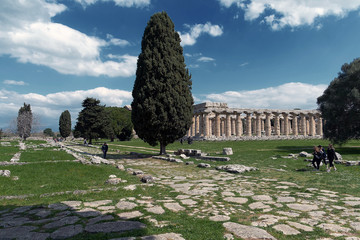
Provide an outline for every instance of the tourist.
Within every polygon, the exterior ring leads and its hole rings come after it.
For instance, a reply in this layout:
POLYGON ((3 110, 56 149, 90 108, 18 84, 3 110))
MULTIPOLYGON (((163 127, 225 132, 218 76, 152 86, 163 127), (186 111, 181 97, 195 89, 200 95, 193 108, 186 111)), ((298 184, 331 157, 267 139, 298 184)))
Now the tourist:
POLYGON ((321 155, 321 159, 323 160, 324 165, 327 165, 326 161, 327 155, 324 148, 320 145, 318 145, 318 147, 320 151, 321 155))
POLYGON ((84 145, 87 146, 87 142, 85 138, 84 141, 84 145))
POLYGON ((320 147, 314 146, 314 150, 313 154, 314 156, 312 162, 312 164, 316 170, 319 170, 322 157, 322 155, 319 148, 320 147))
POLYGON ((103 153, 103 157, 105 160, 106 156, 108 150, 108 146, 106 142, 102 145, 102 149, 101 147, 103 153))
POLYGON ((187 140, 188 144, 192 144, 193 140, 190 136, 189 136, 187 140))
POLYGON ((336 170, 337 170, 333 163, 334 159, 338 160, 337 159, 337 155, 336 157, 335 149, 332 144, 329 144, 327 151, 327 154, 329 162, 329 166, 327 168, 327 172, 330 172, 331 168, 332 166, 336 172, 336 170))

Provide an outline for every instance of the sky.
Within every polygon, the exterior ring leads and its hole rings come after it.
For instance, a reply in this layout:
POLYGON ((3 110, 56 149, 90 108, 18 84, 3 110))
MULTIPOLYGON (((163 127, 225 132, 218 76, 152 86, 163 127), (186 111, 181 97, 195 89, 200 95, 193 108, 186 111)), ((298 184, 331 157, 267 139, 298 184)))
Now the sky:
POLYGON ((244 108, 301 109, 317 109, 316 100, 340 71, 342 65, 360 57, 360 0, 138 0, 1 0, 0 13, 0 128, 7 129, 16 118, 20 107, 25 103, 30 104, 33 114, 37 116, 40 130, 49 127, 54 131, 58 131, 60 113, 70 110, 74 127, 83 100, 87 97, 98 98, 103 105, 121 107, 131 104, 136 70, 137 58, 141 51, 141 42, 145 27, 151 16, 157 12, 166 11, 174 23, 175 29, 180 35, 187 67, 192 76, 192 93, 196 103, 209 102, 227 102, 230 107, 244 108))

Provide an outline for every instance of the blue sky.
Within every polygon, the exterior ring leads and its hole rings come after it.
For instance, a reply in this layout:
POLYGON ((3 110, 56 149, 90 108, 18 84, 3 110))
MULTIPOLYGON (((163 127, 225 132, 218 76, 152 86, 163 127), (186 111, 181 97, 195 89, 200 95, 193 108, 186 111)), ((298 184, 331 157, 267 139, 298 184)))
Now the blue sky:
POLYGON ((2 0, 0 11, 0 128, 7 129, 16 117, 19 109, 24 102, 31 104, 32 110, 39 120, 41 129, 49 127, 58 132, 58 120, 62 111, 70 110, 74 126, 83 98, 95 97, 108 106, 122 106, 130 104, 132 100, 131 92, 134 84, 137 58, 141 50, 142 35, 149 19, 155 12, 166 11, 171 18, 182 40, 186 64, 192 76, 193 85, 192 92, 196 103, 207 101, 226 102, 232 107, 246 108, 313 109, 317 107, 316 100, 339 71, 342 64, 351 61, 360 56, 360 0, 162 0, 2 0))

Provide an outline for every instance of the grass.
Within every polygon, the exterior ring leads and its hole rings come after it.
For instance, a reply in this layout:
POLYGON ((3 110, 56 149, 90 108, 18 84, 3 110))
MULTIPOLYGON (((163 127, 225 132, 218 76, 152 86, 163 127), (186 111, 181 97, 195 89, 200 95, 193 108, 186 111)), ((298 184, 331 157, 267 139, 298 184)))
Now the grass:
MULTIPOLYGON (((179 194, 166 185, 150 184, 141 184, 139 178, 109 165, 83 165, 77 162, 68 162, 62 161, 75 159, 63 150, 58 151, 51 147, 27 148, 21 155, 21 161, 30 163, 22 166, 0 166, 0 170, 7 169, 11 171, 11 176, 18 176, 19 180, 15 181, 10 178, 0 177, 0 196, 31 194, 36 195, 25 199, 6 199, 0 200, 0 210, 18 206, 39 205, 71 200, 78 201, 92 201, 110 199, 115 203, 124 198, 134 198, 139 199, 149 195, 155 205, 160 205, 159 200, 173 199, 179 194), (119 191, 105 190, 110 187, 105 182, 111 173, 128 182, 118 185, 119 191), (64 194, 44 197, 40 194, 90 189, 104 189, 103 191, 84 194, 64 194), (137 187, 134 191, 125 191, 122 186, 136 183, 137 187)), ((327 146, 329 142, 325 140, 279 140, 277 141, 229 141, 217 142, 203 141, 195 142, 191 145, 176 142, 167 146, 168 152, 174 151, 180 148, 191 149, 199 149, 214 156, 222 156, 222 148, 231 147, 234 153, 230 162, 212 162, 203 160, 189 159, 196 164, 189 166, 182 164, 174 164, 172 169, 161 169, 147 164, 140 166, 149 174, 161 173, 165 175, 169 171, 183 176, 192 175, 194 179, 201 179, 205 170, 196 168, 197 163, 202 162, 210 163, 212 167, 227 164, 242 164, 248 166, 258 167, 259 171, 249 172, 241 175, 240 179, 248 177, 260 185, 264 179, 275 179, 279 182, 286 181, 298 184, 300 188, 290 187, 284 191, 290 192, 290 196, 299 197, 295 194, 301 192, 306 193, 310 187, 335 191, 341 194, 349 194, 360 197, 360 166, 347 167, 343 165, 336 165, 338 171, 328 174, 323 166, 320 172, 313 171, 301 157, 294 159, 281 158, 292 153, 297 154, 303 150, 311 153, 313 145, 320 145, 327 146)), ((180 233, 186 239, 194 240, 209 239, 223 239, 224 230, 221 222, 216 222, 191 216, 183 212, 175 213, 165 209, 165 215, 145 214, 160 222, 164 221, 170 223, 161 228, 155 226, 146 219, 134 219, 146 223, 148 228, 128 233, 96 234, 80 234, 71 239, 104 239, 134 236, 142 236, 172 232, 180 233)), ((133 152, 155 154, 159 153, 159 146, 153 147, 140 140, 135 140, 124 142, 101 140, 93 143, 98 147, 105 141, 109 144, 108 158, 121 160, 134 158, 128 153, 133 152)), ((270 227, 265 229, 277 239, 314 239, 330 237, 325 231, 318 229, 311 233, 304 232, 295 236, 284 236, 270 227)), ((360 141, 351 141, 344 145, 335 147, 345 160, 360 160, 360 141)), ((238 212, 231 215, 231 221, 249 225, 252 221, 256 221, 263 212, 256 210, 251 214, 238 212)), ((12 142, 10 147, 0 146, 0 161, 9 161, 14 153, 21 151, 12 142)), ((278 189, 267 189, 265 193, 261 187, 254 194, 274 194, 278 193, 278 189)), ((234 205, 234 208, 245 208, 253 202, 250 197, 248 202, 241 207, 224 201, 222 204, 228 207, 234 205)), ((217 202, 223 201, 219 190, 212 201, 217 202)), ((46 142, 42 141, 26 141, 27 145, 38 145, 46 142)), ((132 164, 124 164, 126 168, 139 168, 135 160, 132 164)), ((100 149, 83 147, 90 152, 101 153, 100 149)), ((140 204, 135 210, 146 212, 140 204)), ((117 214, 121 211, 117 210, 113 215, 118 220, 117 214)), ((202 197, 198 201, 203 203, 206 197, 202 197)), ((306 218, 307 214, 302 214, 299 218, 306 218)), ((227 180, 227 184, 231 185, 233 180, 227 180)), ((313 200, 318 196, 314 195, 309 200, 313 200)))

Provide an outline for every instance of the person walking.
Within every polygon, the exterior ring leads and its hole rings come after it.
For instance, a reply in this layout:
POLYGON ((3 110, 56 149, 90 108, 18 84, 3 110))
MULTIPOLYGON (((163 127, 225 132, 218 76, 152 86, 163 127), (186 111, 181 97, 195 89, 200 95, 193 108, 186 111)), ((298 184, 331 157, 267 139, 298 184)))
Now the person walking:
POLYGON ((327 151, 327 155, 329 162, 329 166, 327 168, 327 172, 330 172, 331 168, 332 166, 336 172, 336 170, 337 170, 333 163, 334 159, 338 160, 337 159, 337 155, 336 157, 335 149, 332 144, 329 144, 327 151))
POLYGON ((324 148, 320 145, 318 145, 319 151, 320 149, 321 157, 321 158, 325 166, 327 166, 327 162, 326 161, 327 155, 324 148))
POLYGON ((106 155, 108 150, 108 146, 106 142, 102 145, 102 149, 101 147, 103 154, 103 158, 106 159, 106 155))
POLYGON ((314 150, 313 155, 314 156, 312 162, 312 164, 317 171, 319 171, 320 164, 322 159, 322 155, 319 148, 320 147, 314 146, 314 150))

